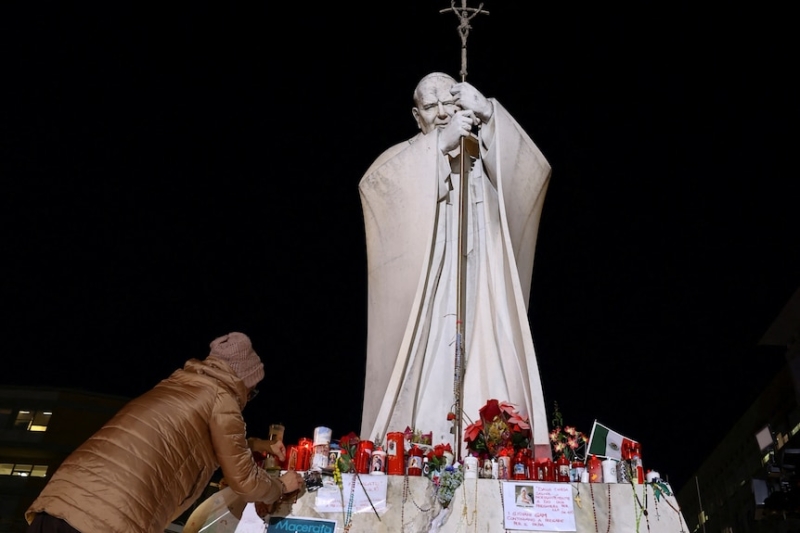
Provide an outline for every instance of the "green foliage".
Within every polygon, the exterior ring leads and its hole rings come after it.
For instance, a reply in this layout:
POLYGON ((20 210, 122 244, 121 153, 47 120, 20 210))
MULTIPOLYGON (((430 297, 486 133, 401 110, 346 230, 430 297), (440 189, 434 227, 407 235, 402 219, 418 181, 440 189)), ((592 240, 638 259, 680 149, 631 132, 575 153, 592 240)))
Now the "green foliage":
POLYGON ((447 507, 450 503, 456 491, 461 485, 463 481, 463 471, 460 465, 456 466, 452 466, 445 467, 445 470, 440 474, 437 496, 438 501, 443 507, 447 507))

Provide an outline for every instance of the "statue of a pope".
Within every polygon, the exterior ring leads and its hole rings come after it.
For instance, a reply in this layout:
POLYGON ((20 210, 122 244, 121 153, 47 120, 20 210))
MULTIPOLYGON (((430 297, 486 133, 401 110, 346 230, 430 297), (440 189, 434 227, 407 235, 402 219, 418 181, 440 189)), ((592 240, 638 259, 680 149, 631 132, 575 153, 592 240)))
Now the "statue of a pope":
POLYGON ((367 355, 361 439, 384 440, 387 433, 411 428, 433 433, 433 443, 453 441, 452 424, 447 415, 454 408, 454 375, 459 192, 460 140, 466 138, 469 174, 469 221, 467 265, 463 414, 474 420, 488 399, 510 402, 530 418, 536 457, 551 456, 543 392, 527 312, 538 226, 551 168, 539 149, 497 100, 485 98, 474 86, 437 72, 425 76, 415 88, 413 114, 421 133, 388 149, 369 168, 359 183, 366 232, 368 269, 368 324, 367 355))

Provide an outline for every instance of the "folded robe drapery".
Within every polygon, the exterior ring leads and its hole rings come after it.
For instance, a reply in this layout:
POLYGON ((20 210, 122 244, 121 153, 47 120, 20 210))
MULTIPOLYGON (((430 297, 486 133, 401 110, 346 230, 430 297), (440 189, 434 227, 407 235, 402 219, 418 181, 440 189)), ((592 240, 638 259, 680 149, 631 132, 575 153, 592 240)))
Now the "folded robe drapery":
MULTIPOLYGON (((458 166, 437 149, 436 131, 391 147, 377 159, 363 177, 359 185, 365 222, 368 266, 368 323, 367 356, 361 438, 383 440, 388 431, 402 431, 408 426, 433 433, 435 442, 452 440, 447 414, 453 407, 453 370, 455 318, 452 314, 455 288, 453 240, 459 176, 451 171, 458 166)), ((475 420, 480 407, 492 398, 512 403, 530 417, 538 455, 550 455, 547 422, 540 377, 527 314, 538 226, 551 167, 531 139, 497 101, 493 101, 495 111, 491 120, 480 129, 478 148, 480 154, 470 175, 471 205, 470 240, 463 409, 466 416, 475 420)))

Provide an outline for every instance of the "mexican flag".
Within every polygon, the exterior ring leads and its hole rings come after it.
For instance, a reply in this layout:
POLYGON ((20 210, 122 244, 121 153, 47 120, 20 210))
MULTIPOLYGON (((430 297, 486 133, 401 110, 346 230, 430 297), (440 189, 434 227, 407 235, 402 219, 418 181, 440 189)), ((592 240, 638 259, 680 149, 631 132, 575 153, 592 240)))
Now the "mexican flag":
POLYGON ((589 440, 587 455, 592 455, 621 460, 623 447, 627 448, 637 443, 599 423, 595 420, 589 440))

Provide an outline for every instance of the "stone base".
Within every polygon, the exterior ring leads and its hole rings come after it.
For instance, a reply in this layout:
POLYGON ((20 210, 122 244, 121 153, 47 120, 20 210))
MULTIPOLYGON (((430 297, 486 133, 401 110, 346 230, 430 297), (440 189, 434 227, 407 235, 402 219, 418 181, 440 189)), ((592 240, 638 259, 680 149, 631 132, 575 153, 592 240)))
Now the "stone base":
MULTIPOLYGON (((446 510, 436 501, 433 484, 426 477, 410 477, 406 488, 406 478, 399 476, 388 476, 386 508, 378 516, 370 509, 354 513, 349 533, 465 533, 518 531, 504 528, 502 481, 487 479, 466 479, 446 510)), ((587 533, 603 532, 624 533, 676 533, 688 530, 674 496, 662 496, 657 501, 652 485, 570 483, 573 499, 576 531, 587 533)), ((192 516, 183 533, 233 533, 245 503, 221 496, 217 498, 227 506, 225 516, 192 516)), ((272 510, 272 516, 290 516, 336 520, 336 533, 344 532, 342 512, 318 512, 315 508, 316 493, 303 494, 294 501, 284 502, 272 510)), ((518 483, 535 483, 527 480, 518 483)))

